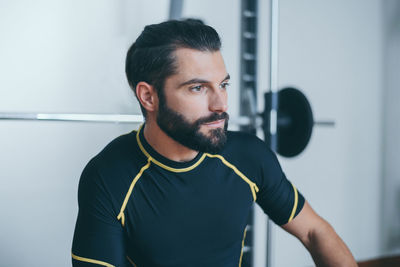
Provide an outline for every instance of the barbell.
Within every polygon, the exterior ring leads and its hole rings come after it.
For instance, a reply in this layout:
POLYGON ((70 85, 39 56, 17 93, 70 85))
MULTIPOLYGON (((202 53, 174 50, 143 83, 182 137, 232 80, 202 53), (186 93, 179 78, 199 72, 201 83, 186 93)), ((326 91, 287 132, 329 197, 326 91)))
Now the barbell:
MULTIPOLYGON (((277 148, 276 152, 280 155, 286 157, 293 157, 298 155, 305 149, 309 142, 311 137, 314 125, 329 126, 334 126, 334 122, 330 121, 314 121, 313 113, 309 102, 304 94, 299 89, 287 87, 278 91, 278 105, 277 118, 276 122, 272 122, 270 118, 272 93, 270 92, 264 94, 265 107, 263 112, 255 114, 251 116, 232 116, 229 121, 230 124, 240 126, 250 126, 256 129, 262 129, 266 138, 269 136, 271 124, 276 123, 277 135, 277 148)), ((52 121, 98 122, 111 123, 144 123, 143 115, 115 114, 83 114, 61 113, 0 113, 0 120, 29 120, 52 121)))

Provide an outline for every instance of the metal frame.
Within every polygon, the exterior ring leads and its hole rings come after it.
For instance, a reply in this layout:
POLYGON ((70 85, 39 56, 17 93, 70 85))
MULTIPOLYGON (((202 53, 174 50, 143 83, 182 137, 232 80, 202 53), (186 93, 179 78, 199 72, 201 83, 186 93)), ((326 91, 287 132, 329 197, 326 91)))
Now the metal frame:
MULTIPOLYGON (((241 0, 241 4, 240 17, 241 21, 240 42, 240 108, 239 112, 241 116, 255 117, 257 113, 257 103, 256 99, 257 93, 257 60, 258 56, 257 51, 258 31, 258 0, 241 0)), ((242 129, 240 130, 255 133, 256 128, 254 124, 249 126, 240 128, 242 129)))
POLYGON ((62 113, 0 113, 0 120, 31 120, 54 121, 66 121, 89 122, 97 122, 120 123, 140 123, 144 122, 142 115, 116 114, 84 114, 62 113))
POLYGON ((169 18, 170 20, 174 19, 177 20, 181 18, 182 17, 182 13, 184 1, 182 0, 170 0, 169 18))
MULTIPOLYGON (((257 104, 256 98, 257 94, 257 56, 258 28, 258 0, 241 0, 240 17, 241 22, 240 37, 240 108, 239 112, 241 116, 252 118, 252 123, 248 125, 240 127, 240 130, 255 134, 257 126, 256 124, 257 104)), ((254 209, 251 210, 246 228, 247 232, 243 251, 242 266, 246 267, 254 265, 253 263, 254 259, 253 247, 254 233, 253 229, 254 221, 254 209)))
MULTIPOLYGON (((270 0, 270 49, 269 53, 270 59, 270 69, 269 78, 270 84, 269 88, 271 93, 270 114, 269 129, 270 135, 264 137, 265 141, 269 144, 270 148, 275 152, 277 151, 278 138, 277 133, 277 127, 278 105, 279 101, 278 94, 279 89, 278 86, 278 45, 279 37, 278 33, 279 29, 279 0, 270 0)), ((266 262, 266 266, 268 267, 272 266, 272 223, 269 217, 267 221, 266 262)))

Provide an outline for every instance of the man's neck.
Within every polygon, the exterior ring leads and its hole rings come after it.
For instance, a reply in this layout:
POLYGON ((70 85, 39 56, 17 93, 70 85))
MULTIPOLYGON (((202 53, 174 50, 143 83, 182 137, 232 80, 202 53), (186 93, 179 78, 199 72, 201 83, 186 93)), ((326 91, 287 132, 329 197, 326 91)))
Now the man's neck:
POLYGON ((143 131, 144 136, 148 144, 161 155, 171 160, 179 162, 184 162, 189 161, 195 158, 199 152, 191 149, 179 143, 167 135, 158 125, 154 120, 146 121, 143 131))

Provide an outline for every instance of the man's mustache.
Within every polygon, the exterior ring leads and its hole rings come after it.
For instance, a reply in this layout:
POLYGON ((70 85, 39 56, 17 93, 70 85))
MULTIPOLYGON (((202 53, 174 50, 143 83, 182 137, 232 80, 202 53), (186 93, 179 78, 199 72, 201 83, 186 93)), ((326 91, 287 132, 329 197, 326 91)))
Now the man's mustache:
POLYGON ((201 118, 196 121, 196 123, 198 126, 205 123, 208 123, 224 119, 227 120, 229 120, 229 116, 228 113, 224 112, 222 113, 214 113, 209 116, 201 118))

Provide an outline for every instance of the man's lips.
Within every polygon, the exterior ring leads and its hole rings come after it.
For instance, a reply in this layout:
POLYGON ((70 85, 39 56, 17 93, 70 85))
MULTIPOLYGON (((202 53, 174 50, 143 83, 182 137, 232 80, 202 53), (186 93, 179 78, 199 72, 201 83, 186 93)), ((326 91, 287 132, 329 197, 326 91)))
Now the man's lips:
POLYGON ((204 123, 204 125, 215 128, 224 126, 225 120, 226 119, 222 119, 220 120, 214 121, 206 123, 204 123))

